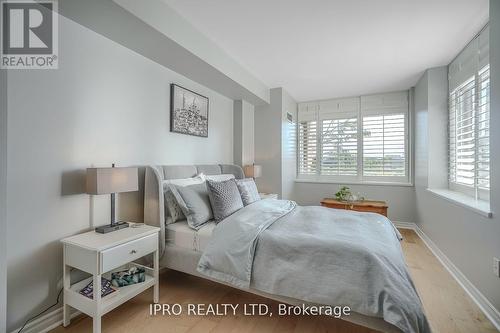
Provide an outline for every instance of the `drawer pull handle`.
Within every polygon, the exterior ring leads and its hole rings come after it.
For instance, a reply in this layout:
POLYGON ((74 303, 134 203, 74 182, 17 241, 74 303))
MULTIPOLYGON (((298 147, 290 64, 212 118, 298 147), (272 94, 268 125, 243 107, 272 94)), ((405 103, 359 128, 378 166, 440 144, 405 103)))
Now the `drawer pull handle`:
POLYGON ((136 250, 132 250, 131 249, 130 254, 135 254, 138 252, 136 250))

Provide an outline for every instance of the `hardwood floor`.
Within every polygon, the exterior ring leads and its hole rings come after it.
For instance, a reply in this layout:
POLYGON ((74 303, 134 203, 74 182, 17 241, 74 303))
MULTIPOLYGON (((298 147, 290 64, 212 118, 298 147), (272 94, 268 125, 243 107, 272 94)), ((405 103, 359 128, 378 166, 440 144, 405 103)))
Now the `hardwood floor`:
MULTIPOLYGON (((102 320, 102 327, 104 333, 209 332, 297 332, 331 332, 366 333, 374 331, 342 320, 325 317, 290 316, 286 317, 272 316, 274 317, 244 316, 241 310, 236 316, 189 316, 185 314, 180 316, 150 316, 149 309, 152 298, 152 291, 147 291, 104 316, 102 320)), ((498 332, 434 256, 413 230, 401 229, 404 239, 402 246, 410 271, 422 300, 434 333, 451 333, 498 332)), ((256 303, 266 303, 276 311, 277 303, 249 293, 244 292, 203 279, 173 271, 166 271, 161 276, 160 303, 170 304, 207 303, 217 304, 227 303, 240 304, 239 309, 245 304, 256 303)), ((84 315, 72 320, 72 324, 68 328, 58 327, 52 333, 84 333, 91 332, 92 320, 84 315)))
POLYGON ((426 314, 434 332, 438 333, 453 332, 459 333, 486 332, 498 332, 492 324, 477 306, 425 245, 418 235, 413 230, 403 229, 399 229, 404 238, 402 246, 410 272, 423 303, 426 314))

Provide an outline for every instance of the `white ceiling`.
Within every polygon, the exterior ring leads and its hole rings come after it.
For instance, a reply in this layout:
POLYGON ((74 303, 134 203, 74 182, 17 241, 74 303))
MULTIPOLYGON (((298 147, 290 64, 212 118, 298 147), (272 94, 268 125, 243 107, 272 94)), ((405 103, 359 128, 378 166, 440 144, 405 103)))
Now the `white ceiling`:
POLYGON ((244 67, 270 87, 283 87, 298 101, 332 98, 407 89, 415 84, 425 69, 448 64, 467 43, 488 21, 488 0, 290 0, 164 0, 175 10, 215 42, 244 67))

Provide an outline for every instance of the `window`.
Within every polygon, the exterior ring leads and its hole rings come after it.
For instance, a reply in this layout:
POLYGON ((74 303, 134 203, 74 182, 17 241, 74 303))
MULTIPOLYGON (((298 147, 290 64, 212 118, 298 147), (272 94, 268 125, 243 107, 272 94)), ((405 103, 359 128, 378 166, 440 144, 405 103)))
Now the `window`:
POLYGON ((490 96, 489 85, 489 64, 475 75, 456 88, 450 93, 449 102, 449 174, 450 188, 473 196, 479 199, 487 200, 490 185, 489 178, 489 100, 490 96))
POLYGON ((449 81, 450 85, 449 106, 449 189, 461 192, 478 199, 489 201, 490 175, 489 144, 489 110, 490 98, 488 40, 488 27, 470 43, 449 66, 449 81))
POLYGON ((363 175, 368 176, 396 176, 404 177, 406 173, 406 168, 405 163, 406 157, 405 136, 406 138, 405 123, 405 114, 394 114, 390 115, 368 116, 363 118, 363 175))
POLYGON ((299 104, 298 141, 298 178, 303 180, 342 182, 376 182, 409 183, 408 152, 408 91, 400 92, 299 104))
POLYGON ((310 175, 316 174, 317 142, 317 121, 304 121, 299 123, 299 142, 298 146, 299 154, 298 169, 301 174, 310 175))
POLYGON ((475 149, 474 145, 475 139, 475 131, 474 110, 475 80, 472 78, 456 89, 450 94, 450 127, 449 131, 450 135, 450 181, 459 184, 470 186, 474 186, 474 161, 475 149))
POLYGON ((347 118, 343 119, 322 120, 321 149, 321 175, 348 175, 355 176, 357 173, 357 118, 347 118))

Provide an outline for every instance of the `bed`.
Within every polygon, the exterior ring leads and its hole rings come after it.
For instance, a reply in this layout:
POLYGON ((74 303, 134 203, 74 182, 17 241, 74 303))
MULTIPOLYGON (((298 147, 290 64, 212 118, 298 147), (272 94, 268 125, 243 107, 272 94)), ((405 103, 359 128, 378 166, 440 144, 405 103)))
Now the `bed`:
POLYGON ((430 332, 421 304, 405 265, 397 238, 399 233, 388 220, 377 214, 335 210, 322 207, 299 207, 293 201, 266 199, 243 208, 218 224, 211 222, 196 230, 189 228, 186 223, 167 224, 164 201, 163 184, 164 180, 190 178, 202 173, 206 175, 232 175, 237 179, 245 178, 241 166, 221 164, 222 165, 147 166, 145 177, 144 222, 160 228, 160 266, 208 279, 287 304, 296 305, 348 305, 351 301, 355 306, 350 315, 340 318, 345 320, 383 332, 430 332), (363 244, 373 242, 370 238, 359 238, 366 233, 373 233, 377 239, 369 248, 363 244), (330 251, 329 237, 336 237, 337 251, 330 251), (285 276, 265 268, 271 261, 285 276), (331 278, 321 280, 322 289, 318 289, 318 281, 313 281, 320 276, 331 278), (374 255, 372 247, 378 247, 381 255, 374 255), (286 260, 287 254, 294 252, 293 260, 286 260), (303 276, 299 279, 287 280, 288 276, 303 276), (326 220, 336 220, 334 229, 326 220), (329 253, 321 257, 321 249, 329 253), (341 269, 331 268, 341 263, 341 269), (364 270, 358 275, 359 266, 364 270), (361 260, 364 264, 352 263, 361 260), (365 270, 363 265, 370 268, 365 270))

